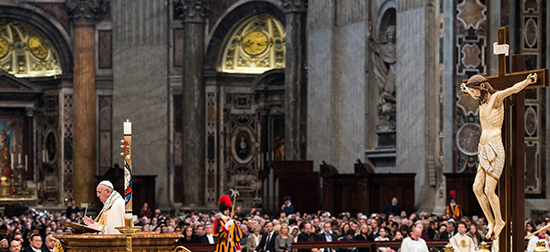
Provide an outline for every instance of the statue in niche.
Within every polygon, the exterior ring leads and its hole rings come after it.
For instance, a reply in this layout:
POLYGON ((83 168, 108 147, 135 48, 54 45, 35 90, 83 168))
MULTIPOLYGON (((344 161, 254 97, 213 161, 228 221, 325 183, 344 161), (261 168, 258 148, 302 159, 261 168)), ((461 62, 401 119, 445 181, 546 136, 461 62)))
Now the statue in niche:
POLYGON ((369 34, 369 42, 373 50, 372 59, 374 66, 373 66, 376 81, 379 85, 379 99, 377 107, 378 111, 379 121, 376 129, 380 132, 394 131, 396 126, 396 73, 395 69, 396 57, 396 25, 391 25, 386 28, 385 35, 386 41, 382 42, 376 41, 369 34))
POLYGON ((473 190, 488 222, 488 230, 486 238, 496 240, 499 236, 506 223, 502 219, 499 197, 494 193, 504 167, 505 159, 505 150, 502 141, 502 133, 501 131, 504 119, 504 101, 508 96, 518 93, 524 89, 529 85, 537 82, 537 73, 528 75, 525 80, 517 83, 511 87, 503 90, 495 91, 492 87, 487 79, 480 75, 475 75, 470 78, 466 84, 461 84, 461 91, 466 92, 473 98, 479 101, 479 115, 482 131, 478 148, 478 154, 479 166, 474 181, 473 190))

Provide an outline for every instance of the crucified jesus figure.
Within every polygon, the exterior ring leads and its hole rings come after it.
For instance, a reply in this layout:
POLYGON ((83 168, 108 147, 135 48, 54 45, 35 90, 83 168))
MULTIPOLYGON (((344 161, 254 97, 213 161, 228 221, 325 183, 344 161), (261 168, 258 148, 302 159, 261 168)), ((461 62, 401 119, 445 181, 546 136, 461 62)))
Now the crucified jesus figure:
POLYGON ((479 166, 475 178, 473 186, 473 190, 484 213, 488 221, 488 230, 486 238, 495 240, 499 237, 500 233, 504 227, 505 223, 502 218, 499 199, 495 192, 496 187, 504 167, 505 159, 505 150, 502 141, 501 131, 504 118, 504 101, 508 96, 518 93, 524 89, 529 85, 537 82, 537 73, 529 74, 525 80, 517 83, 513 86, 503 90, 495 91, 492 87, 487 79, 480 75, 475 75, 470 78, 467 83, 461 85, 461 91, 466 92, 473 98, 479 100, 479 114, 482 132, 478 149, 478 154, 479 166))

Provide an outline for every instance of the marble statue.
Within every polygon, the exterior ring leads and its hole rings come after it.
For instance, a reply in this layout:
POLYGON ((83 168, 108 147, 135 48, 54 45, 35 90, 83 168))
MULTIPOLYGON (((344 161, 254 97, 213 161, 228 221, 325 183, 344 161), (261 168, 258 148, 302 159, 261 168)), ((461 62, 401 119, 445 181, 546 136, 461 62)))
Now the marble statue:
POLYGON ((500 200, 495 193, 496 186, 503 170, 505 159, 505 150, 502 141, 502 128, 504 117, 504 101, 508 96, 518 93, 524 89, 529 85, 537 82, 537 74, 529 74, 525 80, 517 83, 511 87, 503 90, 495 91, 492 87, 487 79, 480 75, 475 75, 470 78, 467 83, 461 85, 461 90, 468 93, 471 97, 479 101, 479 114, 482 131, 478 149, 478 155, 479 165, 473 186, 473 190, 483 211, 488 222, 488 231, 486 237, 495 240, 499 237, 500 233, 504 227, 505 223, 502 218, 500 206, 500 200))
POLYGON ((370 38, 370 43, 373 50, 372 58, 374 66, 374 72, 376 81, 379 85, 379 92, 378 111, 379 121, 376 129, 383 132, 395 130, 396 102, 396 73, 395 69, 396 57, 396 25, 391 25, 386 29, 385 36, 388 41, 381 43, 370 38))

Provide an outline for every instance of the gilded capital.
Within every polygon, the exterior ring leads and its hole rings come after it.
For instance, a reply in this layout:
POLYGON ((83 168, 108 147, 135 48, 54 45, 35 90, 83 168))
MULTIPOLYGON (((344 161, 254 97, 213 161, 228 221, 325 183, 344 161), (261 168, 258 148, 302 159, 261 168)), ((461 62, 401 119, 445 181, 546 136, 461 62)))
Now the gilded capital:
POLYGON ((109 3, 103 0, 68 0, 66 4, 69 13, 69 17, 76 23, 94 23, 104 18, 109 11, 109 3))
POLYGON ((210 11, 210 0, 174 0, 174 6, 175 14, 179 16, 185 22, 204 22, 208 16, 210 11))
POLYGON ((283 5, 282 5, 285 11, 285 12, 289 13, 296 12, 307 12, 308 4, 308 0, 283 0, 283 5))

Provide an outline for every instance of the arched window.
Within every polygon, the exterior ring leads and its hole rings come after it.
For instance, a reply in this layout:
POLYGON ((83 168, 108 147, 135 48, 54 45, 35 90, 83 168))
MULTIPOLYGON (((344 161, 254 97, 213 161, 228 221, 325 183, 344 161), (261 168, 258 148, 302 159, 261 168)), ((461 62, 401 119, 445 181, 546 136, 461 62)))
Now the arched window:
POLYGON ((18 21, 4 19, 0 19, 0 69, 1 69, 17 77, 38 77, 58 75, 62 73, 58 60, 58 55, 49 40, 36 29, 28 24, 18 21))
POLYGON ((267 14, 262 14, 246 18, 232 27, 231 31, 224 41, 226 44, 218 61, 218 71, 232 73, 247 73, 260 74, 268 70, 285 67, 285 39, 286 33, 282 24, 272 16, 267 14))

